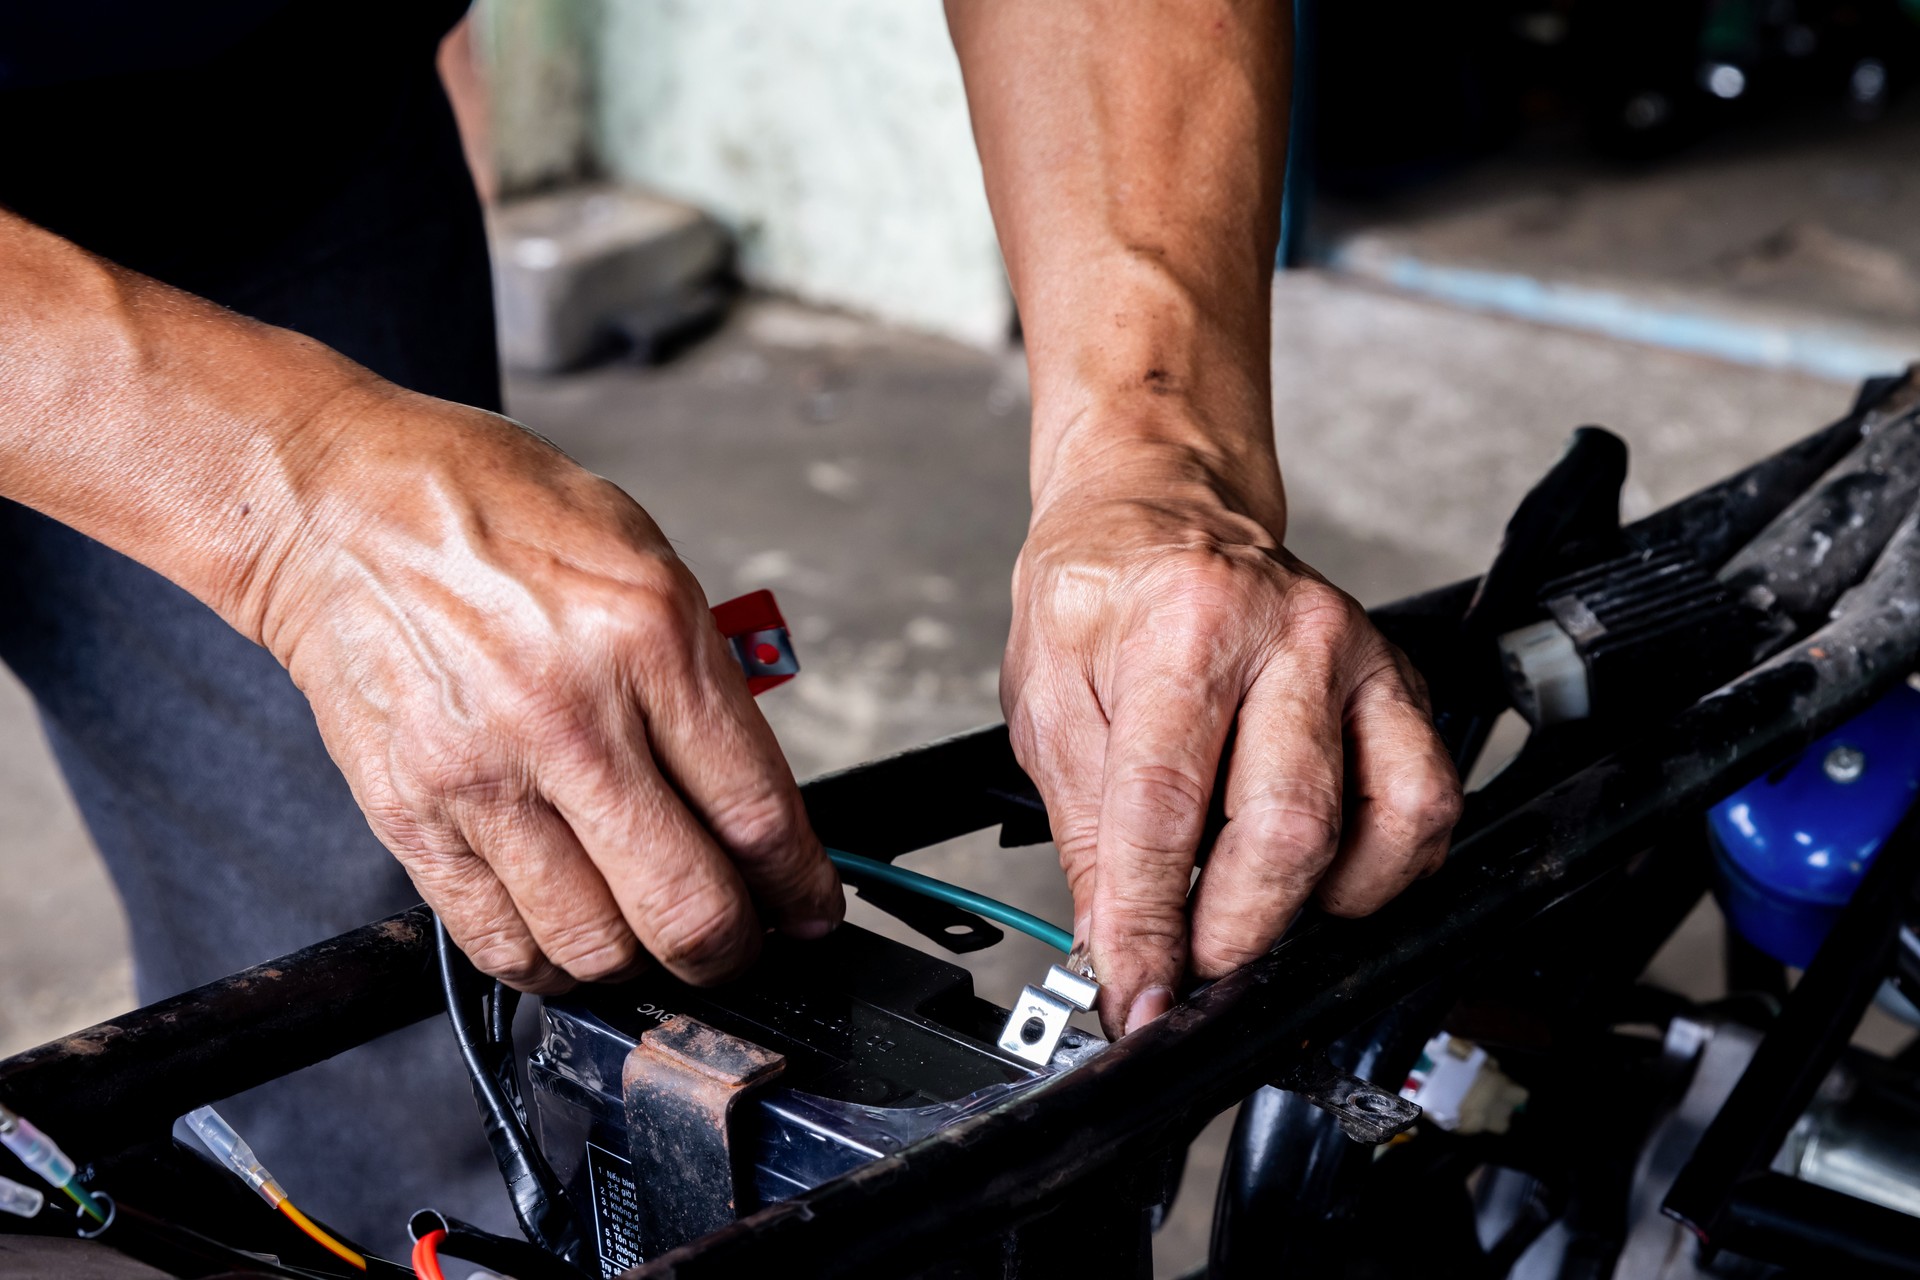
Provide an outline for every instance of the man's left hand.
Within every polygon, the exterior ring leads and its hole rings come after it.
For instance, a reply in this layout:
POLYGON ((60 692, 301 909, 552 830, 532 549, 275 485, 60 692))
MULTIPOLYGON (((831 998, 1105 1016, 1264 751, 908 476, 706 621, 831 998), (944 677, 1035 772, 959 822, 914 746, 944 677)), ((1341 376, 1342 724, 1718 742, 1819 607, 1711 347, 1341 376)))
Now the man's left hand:
POLYGON ((1255 469, 1268 482, 1245 487, 1199 455, 1154 442, 1100 449, 1095 463, 1059 468, 1039 497, 1015 578, 1015 620, 1001 683, 1016 753, 1043 793, 1075 903, 1076 939, 1088 945, 1103 989, 1102 1023, 1115 1035, 1165 1012, 1185 973, 1214 978, 1268 950, 1309 896, 1335 915, 1368 914, 1442 861, 1461 802, 1458 780, 1431 724, 1422 680, 1403 655, 1375 630, 1358 604, 1283 549, 1284 506, 1277 470, 1255 469), (1189 893, 1212 796, 1223 776, 1226 822, 1196 887, 1189 893))

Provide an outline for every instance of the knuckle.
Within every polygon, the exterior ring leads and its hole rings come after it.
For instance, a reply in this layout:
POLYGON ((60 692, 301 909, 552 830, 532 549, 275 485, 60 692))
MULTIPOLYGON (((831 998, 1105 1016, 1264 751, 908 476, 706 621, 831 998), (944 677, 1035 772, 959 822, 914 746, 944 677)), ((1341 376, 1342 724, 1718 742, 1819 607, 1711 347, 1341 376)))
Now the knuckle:
POLYGON ((1249 930, 1243 927, 1227 932, 1212 929, 1196 935, 1193 945, 1192 965, 1198 975, 1204 978, 1217 978, 1265 954, 1279 936, 1280 926, 1267 930, 1249 930))
POLYGON ((1307 580, 1298 584, 1289 594, 1286 632, 1293 642, 1335 647, 1345 643, 1360 623, 1358 607, 1352 599, 1337 589, 1316 580, 1307 580))
POLYGON ((1384 905, 1389 897, 1377 894, 1323 886, 1318 898, 1320 906, 1329 914, 1343 918, 1359 918, 1370 914, 1384 905))
POLYGON ((1450 831, 1460 818, 1464 802, 1460 786, 1452 775, 1435 769, 1425 769, 1400 777, 1390 785, 1384 798, 1385 807, 1415 834, 1429 839, 1450 831))
POLYGON ((1072 848, 1063 843, 1058 846, 1060 864, 1065 877, 1070 897, 1077 904, 1084 904, 1091 899, 1096 886, 1095 873, 1096 867, 1090 840, 1076 847, 1072 848))
POLYGON ((472 963, 481 971, 509 985, 519 987, 537 982, 547 975, 550 968, 545 956, 529 937, 523 933, 496 928, 479 933, 465 948, 472 963))
POLYGON ((1098 845, 1098 811, 1089 805, 1060 806, 1060 812, 1050 812, 1050 831, 1062 866, 1072 875, 1077 867, 1090 874, 1098 845))
POLYGON ((1217 857, 1203 875, 1197 898, 1193 948, 1193 966, 1202 977, 1215 978, 1268 952, 1321 880, 1326 865, 1324 860, 1308 866, 1296 860, 1257 861, 1251 881, 1229 872, 1228 866, 1217 857))
POLYGON ((1188 772, 1169 764, 1151 763, 1134 766, 1117 780, 1113 818, 1124 840, 1139 851, 1152 854, 1193 854, 1189 834, 1195 830, 1211 798, 1206 786, 1188 772))
POLYGON ((379 796, 369 796, 361 800, 362 811, 373 831, 398 857, 427 859, 449 855, 454 852, 438 824, 425 821, 419 807, 396 794, 390 792, 379 796))
POLYGON ((1057 711, 1061 705, 1073 705, 1054 695, 1055 678, 1052 673, 1041 674, 1019 681, 1012 699, 1008 698, 1009 677, 1002 671, 1002 700, 1008 711, 1009 739, 1015 758, 1045 793, 1054 782, 1058 763, 1057 752, 1069 746, 1072 730, 1071 723, 1057 711))
POLYGON ((461 832, 446 822, 421 820, 411 809, 397 813, 369 810, 366 815, 374 832, 405 867, 424 894, 458 895, 470 892, 494 876, 489 866, 471 850, 461 832))
POLYGON ((1390 647, 1395 667, 1400 676, 1408 695, 1422 713, 1431 716, 1432 711, 1430 686, 1423 673, 1395 647, 1390 647))
POLYGON ((1283 869, 1292 868, 1317 876, 1331 859, 1338 845, 1340 830, 1337 806, 1306 805, 1295 803, 1262 806, 1238 818, 1245 826, 1256 856, 1283 869))
POLYGON ((554 686, 544 685, 515 702, 505 718, 517 731, 514 736, 536 743, 540 750, 568 760, 595 756, 604 749, 605 732, 600 722, 598 701, 590 697, 556 694, 554 686))
POLYGON ((545 950, 548 959, 575 979, 587 982, 603 981, 631 970, 639 959, 640 949, 637 939, 620 923, 604 920, 560 930, 556 936, 548 940, 545 950))
POLYGON ((1188 941, 1184 917, 1174 921, 1159 915, 1143 917, 1124 916, 1115 921, 1110 917, 1104 921, 1096 914, 1096 930, 1092 949, 1098 960, 1097 966, 1104 979, 1107 974, 1156 967, 1163 962, 1178 966, 1185 963, 1188 941))
POLYGON ((1116 942, 1123 948, 1145 954, 1157 954, 1182 950, 1187 942, 1188 924, 1183 894, 1171 898, 1143 888, 1117 887, 1103 893, 1096 908, 1096 920, 1101 937, 1107 941, 1109 950, 1116 942))
POLYGON ((725 847, 744 861, 759 863, 775 861, 781 855, 795 850, 805 821, 797 795, 759 790, 717 806, 711 817, 711 829, 725 847))
POLYGON ((508 764, 508 753, 492 749, 487 735, 467 732, 420 735, 412 746, 405 768, 396 779, 396 791, 416 810, 450 806, 488 807, 518 799, 525 792, 525 783, 508 764))
POLYGON ((1217 643, 1223 632, 1229 632, 1245 621, 1248 598, 1247 586, 1230 563, 1214 552, 1180 552, 1169 567, 1169 579, 1161 594, 1162 611, 1155 621, 1157 629, 1165 631, 1175 642, 1190 646, 1217 643))
POLYGON ((1306 854, 1257 854, 1262 895, 1259 905, 1240 913, 1242 919, 1250 919, 1255 930, 1268 924, 1265 916, 1284 912, 1289 915, 1295 906, 1306 901, 1325 880, 1337 851, 1333 846, 1306 854))
POLYGON ((393 776, 394 797, 399 803, 420 809, 444 799, 449 790, 465 781, 472 770, 471 753, 459 734, 411 734, 404 748, 405 754, 393 776))
POLYGON ((743 940, 751 936, 746 905, 731 894, 711 893, 680 899, 657 918, 651 951, 662 964, 684 974, 721 975, 747 958, 748 947, 743 940))
POLYGON ((675 562, 646 557, 623 572, 621 581, 591 592, 582 592, 572 603, 573 615, 570 621, 590 652, 626 656, 641 652, 650 658, 684 648, 699 596, 690 591, 684 569, 675 562))
POLYGON ((1367 874, 1356 873, 1339 875, 1322 882, 1316 897, 1322 908, 1332 915, 1349 918, 1365 916, 1383 907, 1413 880, 1424 865, 1424 860, 1414 860, 1410 855, 1400 860, 1387 859, 1376 863, 1367 874))

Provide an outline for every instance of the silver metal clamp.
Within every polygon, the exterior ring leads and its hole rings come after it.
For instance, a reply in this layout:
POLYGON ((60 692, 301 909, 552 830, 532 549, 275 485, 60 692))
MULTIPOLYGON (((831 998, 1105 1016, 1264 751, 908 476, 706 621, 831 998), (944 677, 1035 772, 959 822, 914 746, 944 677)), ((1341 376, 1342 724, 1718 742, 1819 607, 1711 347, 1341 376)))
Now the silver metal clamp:
POLYGON ((1089 974, 1076 974, 1059 965, 1052 965, 1041 987, 1025 986, 1015 1004, 998 1041, 1000 1050, 1039 1066, 1048 1066, 1067 1028, 1073 1013, 1093 1010, 1101 989, 1089 974))

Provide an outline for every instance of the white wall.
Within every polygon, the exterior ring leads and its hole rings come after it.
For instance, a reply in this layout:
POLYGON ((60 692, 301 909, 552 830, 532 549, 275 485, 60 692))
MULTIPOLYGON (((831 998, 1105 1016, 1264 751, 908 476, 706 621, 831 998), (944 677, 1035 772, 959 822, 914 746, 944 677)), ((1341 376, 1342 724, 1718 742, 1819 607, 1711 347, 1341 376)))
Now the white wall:
POLYGON ((473 9, 473 23, 490 87, 490 141, 500 191, 507 196, 543 189, 583 176, 595 169, 591 136, 593 48, 601 7, 599 0, 478 0, 473 9))
MULTIPOLYGON (((691 201, 715 214, 738 234, 747 279, 765 287, 990 347, 1005 342, 1012 312, 974 152, 959 71, 936 0, 490 0, 493 33, 539 47, 495 51, 494 63, 535 63, 541 74, 518 73, 526 92, 547 92, 567 78, 552 68, 553 26, 507 13, 524 7, 572 12, 587 31, 590 162, 610 176, 691 201)), ((555 157, 523 123, 543 115, 561 132, 568 127, 561 103, 496 104, 522 125, 519 140, 501 131, 503 173, 537 171, 555 157)), ((501 83, 495 94, 514 98, 514 83, 501 83)))

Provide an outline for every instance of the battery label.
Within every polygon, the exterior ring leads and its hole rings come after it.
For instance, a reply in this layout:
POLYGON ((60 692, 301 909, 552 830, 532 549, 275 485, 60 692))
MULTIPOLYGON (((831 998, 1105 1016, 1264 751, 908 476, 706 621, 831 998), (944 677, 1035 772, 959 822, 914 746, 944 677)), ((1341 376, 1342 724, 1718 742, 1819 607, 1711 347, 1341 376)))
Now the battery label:
POLYGON ((630 1161, 589 1141, 586 1145, 598 1253, 603 1277, 608 1280, 643 1262, 639 1242, 639 1213, 638 1192, 630 1161))

